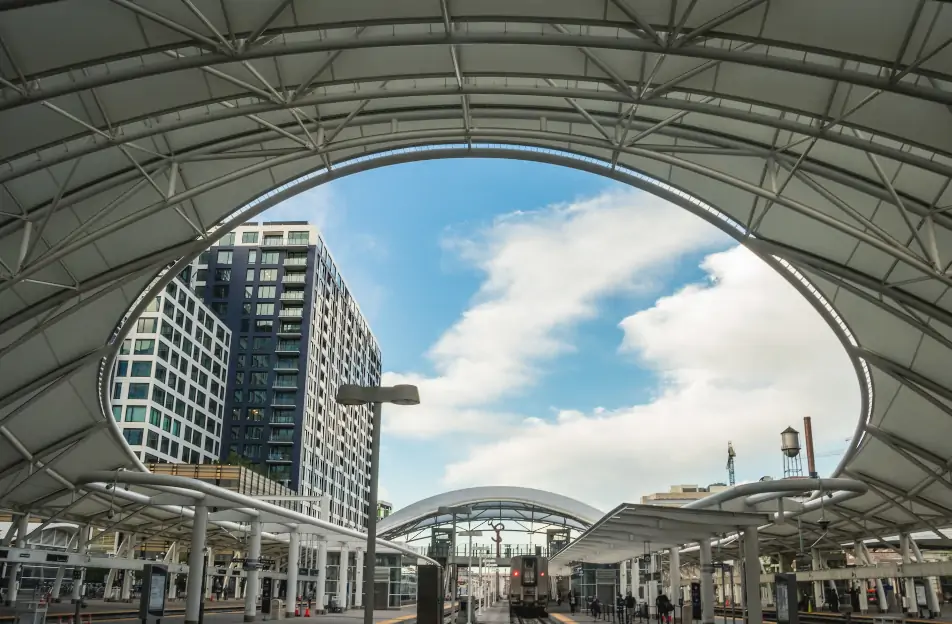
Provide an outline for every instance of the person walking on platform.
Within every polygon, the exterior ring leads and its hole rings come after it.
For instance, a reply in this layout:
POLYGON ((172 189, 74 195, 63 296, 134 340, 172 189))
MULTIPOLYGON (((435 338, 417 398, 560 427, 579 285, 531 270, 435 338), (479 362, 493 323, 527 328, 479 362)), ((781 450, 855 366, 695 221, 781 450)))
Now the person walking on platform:
POLYGON ((630 623, 634 615, 635 605, 636 607, 636 602, 632 594, 629 592, 625 600, 625 605, 626 609, 625 620, 626 624, 630 623))
POLYGON ((674 609, 665 593, 660 593, 656 599, 656 605, 659 623, 660 622, 670 623, 670 617, 668 614, 674 609))
POLYGON ((600 619, 601 611, 601 604, 598 597, 596 595, 592 601, 590 607, 591 613, 594 620, 600 619))
POLYGON ((568 598, 570 609, 570 613, 574 614, 576 612, 577 602, 577 598, 575 590, 570 590, 568 598))

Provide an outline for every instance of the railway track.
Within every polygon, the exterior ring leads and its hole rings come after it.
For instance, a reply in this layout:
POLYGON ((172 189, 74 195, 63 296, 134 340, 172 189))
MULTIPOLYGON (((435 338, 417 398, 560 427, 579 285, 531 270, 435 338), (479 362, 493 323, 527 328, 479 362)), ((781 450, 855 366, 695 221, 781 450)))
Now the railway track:
MULTIPOLYGON (((108 621, 118 621, 138 619, 139 610, 93 611, 85 610, 81 613, 83 620, 91 616, 93 622, 108 621)), ((231 605, 222 607, 206 606, 204 610, 205 614, 216 613, 242 613, 244 608, 231 605)), ((47 622, 54 623, 73 619, 73 612, 63 612, 49 611, 46 617, 47 622)), ((166 617, 171 618, 184 616, 185 612, 184 608, 178 609, 173 609, 166 610, 166 617)), ((12 614, 0 614, 0 623, 15 622, 16 616, 12 614)))
POLYGON ((510 615, 510 624, 562 624, 560 621, 550 616, 538 617, 534 618, 522 617, 514 615, 510 615))

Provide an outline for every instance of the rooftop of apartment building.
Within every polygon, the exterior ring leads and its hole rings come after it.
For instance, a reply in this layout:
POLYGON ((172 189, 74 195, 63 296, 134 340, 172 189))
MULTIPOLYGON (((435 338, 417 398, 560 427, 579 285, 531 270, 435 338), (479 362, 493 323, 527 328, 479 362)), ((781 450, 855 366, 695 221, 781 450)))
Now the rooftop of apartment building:
POLYGON ((681 504, 701 499, 713 493, 727 489, 728 485, 721 483, 716 483, 705 486, 701 486, 694 484, 685 484, 671 485, 669 492, 652 493, 641 497, 641 504, 681 504))
MULTIPOLYGON (((212 244, 212 247, 269 246, 281 247, 306 246, 315 245, 327 255, 342 289, 348 296, 349 303, 361 318, 373 345, 380 351, 376 337, 362 309, 341 274, 333 254, 322 236, 318 227, 307 221, 258 221, 247 222, 237 226, 230 232, 212 244), (268 241, 269 235, 282 238, 280 241, 268 241), (292 235, 299 234, 302 229, 307 231, 308 237, 292 235), (268 229, 274 230, 268 233, 268 229)), ((198 263, 203 263, 199 258, 198 263)))
MULTIPOLYGON (((162 463, 158 464, 147 464, 148 470, 155 474, 186 477, 203 481, 234 492, 254 497, 278 496, 282 497, 298 495, 295 491, 267 477, 248 466, 223 464, 181 464, 162 463)), ((304 513, 309 513, 304 507, 318 508, 316 502, 306 504, 300 501, 272 500, 273 504, 304 513)))

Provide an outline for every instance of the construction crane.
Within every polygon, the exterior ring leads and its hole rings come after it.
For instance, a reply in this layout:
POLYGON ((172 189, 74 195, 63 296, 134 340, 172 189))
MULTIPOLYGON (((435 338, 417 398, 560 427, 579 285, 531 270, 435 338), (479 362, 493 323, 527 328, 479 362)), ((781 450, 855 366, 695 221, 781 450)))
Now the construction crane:
POLYGON ((733 448, 731 440, 728 443, 728 454, 727 467, 729 479, 729 485, 734 486, 736 481, 735 476, 735 461, 736 453, 733 448))

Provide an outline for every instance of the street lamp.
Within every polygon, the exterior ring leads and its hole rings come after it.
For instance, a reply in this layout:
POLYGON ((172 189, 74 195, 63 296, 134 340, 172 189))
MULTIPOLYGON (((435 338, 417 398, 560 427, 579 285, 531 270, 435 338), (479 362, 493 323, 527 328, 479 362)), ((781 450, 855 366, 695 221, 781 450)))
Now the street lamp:
POLYGON ((472 538, 481 536, 483 531, 474 530, 460 532, 460 536, 469 537, 468 550, 468 582, 467 619, 467 624, 472 624, 473 600, 473 576, 472 572, 473 562, 473 553, 472 538))
POLYGON ((345 384, 338 387, 336 398, 336 403, 347 406, 354 406, 373 403, 373 411, 371 443, 371 470, 368 503, 367 539, 364 578, 365 587, 369 588, 364 594, 364 624, 374 624, 373 611, 373 594, 376 552, 376 533, 382 408, 382 403, 392 403, 398 405, 416 405, 420 403, 418 387, 411 385, 396 385, 391 387, 363 386, 345 384))

